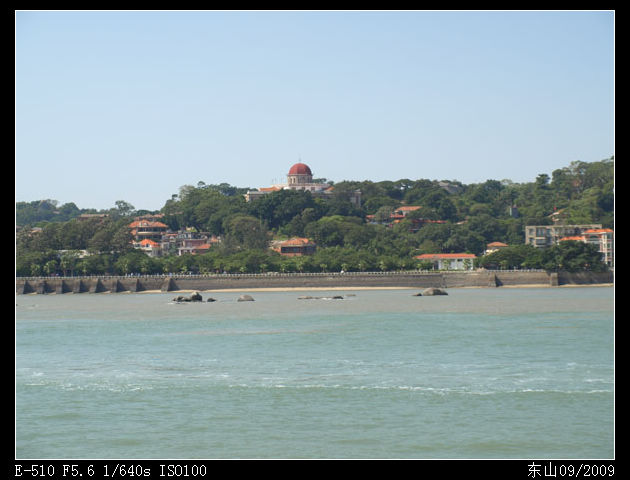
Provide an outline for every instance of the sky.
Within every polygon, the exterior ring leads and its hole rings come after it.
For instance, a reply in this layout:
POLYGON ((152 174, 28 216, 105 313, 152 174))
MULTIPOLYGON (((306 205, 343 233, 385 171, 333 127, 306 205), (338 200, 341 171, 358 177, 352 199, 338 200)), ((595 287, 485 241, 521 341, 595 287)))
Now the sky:
POLYGON ((110 209, 121 199, 139 209, 158 210, 185 185, 226 183, 239 187, 263 187, 284 181, 291 166, 298 161, 309 165, 315 177, 331 180, 455 180, 468 184, 507 179, 517 183, 529 182, 575 161, 594 162, 614 156, 614 11, 15 11, 15 201, 56 200, 61 204, 73 202, 80 208, 110 209))

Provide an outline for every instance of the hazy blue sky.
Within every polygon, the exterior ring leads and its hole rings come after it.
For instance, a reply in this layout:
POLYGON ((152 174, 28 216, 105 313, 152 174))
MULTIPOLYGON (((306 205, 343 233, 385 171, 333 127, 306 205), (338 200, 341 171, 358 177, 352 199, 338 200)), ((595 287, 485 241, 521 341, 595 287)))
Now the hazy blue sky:
POLYGON ((16 202, 51 198, 83 208, 112 208, 116 200, 125 200, 139 209, 158 209, 185 184, 226 182, 240 187, 258 187, 284 180, 291 165, 300 160, 310 166, 315 176, 335 181, 349 180, 448 179, 470 184, 490 179, 529 182, 575 160, 598 161, 614 155, 614 11, 521 12, 335 11, 326 12, 104 11, 17 11, 15 18, 16 202))

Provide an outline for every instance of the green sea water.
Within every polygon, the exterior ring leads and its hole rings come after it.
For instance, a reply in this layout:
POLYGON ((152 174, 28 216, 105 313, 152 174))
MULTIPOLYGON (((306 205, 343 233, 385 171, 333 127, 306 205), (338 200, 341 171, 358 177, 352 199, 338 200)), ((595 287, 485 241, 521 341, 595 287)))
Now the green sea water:
POLYGON ((449 296, 413 297, 414 290, 370 290, 322 292, 250 292, 255 302, 236 302, 240 292, 201 293, 217 302, 173 304, 174 293, 28 295, 16 296, 15 347, 15 458, 128 458, 132 459, 297 458, 555 458, 614 458, 614 289, 609 287, 557 288, 449 289, 449 296), (298 299, 302 296, 344 295, 344 299, 298 299))

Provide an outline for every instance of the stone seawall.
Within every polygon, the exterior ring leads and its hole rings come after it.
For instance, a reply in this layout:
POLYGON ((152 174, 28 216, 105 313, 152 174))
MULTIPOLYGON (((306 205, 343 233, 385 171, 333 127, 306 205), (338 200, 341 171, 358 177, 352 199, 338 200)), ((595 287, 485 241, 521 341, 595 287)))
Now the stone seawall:
POLYGON ((16 294, 110 293, 158 291, 165 292, 175 291, 240 290, 259 288, 366 288, 421 288, 438 287, 442 288, 524 286, 543 286, 609 284, 613 284, 613 272, 602 273, 586 272, 572 273, 568 272, 552 273, 541 271, 476 271, 472 272, 399 272, 288 274, 247 274, 160 276, 120 277, 40 277, 16 278, 16 294))

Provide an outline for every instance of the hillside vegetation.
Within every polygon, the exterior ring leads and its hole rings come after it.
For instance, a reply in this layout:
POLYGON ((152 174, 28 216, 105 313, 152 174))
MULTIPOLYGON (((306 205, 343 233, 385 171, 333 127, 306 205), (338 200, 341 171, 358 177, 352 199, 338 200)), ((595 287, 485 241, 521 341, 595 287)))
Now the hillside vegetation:
POLYGON ((541 173, 533 182, 519 184, 508 180, 488 180, 482 183, 465 185, 455 180, 342 181, 334 184, 334 196, 327 200, 312 197, 309 192, 281 190, 249 203, 242 197, 246 189, 225 184, 184 186, 168 200, 159 212, 139 211, 122 199, 110 210, 79 209, 73 202, 59 206, 53 199, 16 203, 16 275, 21 276, 57 274, 102 274, 208 272, 322 271, 359 271, 422 268, 412 257, 424 253, 483 253, 488 243, 498 241, 511 245, 501 260, 502 267, 559 269, 604 269, 589 246, 566 242, 543 252, 524 245, 524 225, 544 225, 553 223, 548 215, 561 210, 568 224, 600 223, 605 228, 614 228, 614 157, 597 162, 573 162, 567 167, 553 171, 551 177, 541 173), (136 215, 162 212, 164 222, 173 230, 192 229, 221 237, 222 241, 207 254, 151 258, 132 248, 129 224, 136 215), (308 237, 318 244, 317 252, 307 257, 285 258, 267 248, 271 238, 308 237), (397 223, 388 222, 391 213, 401 206, 421 206, 397 223), (359 209, 349 201, 350 193, 358 189, 362 194, 362 205, 359 209), (85 213, 100 213, 108 216, 79 219, 85 213), (79 250, 86 250, 92 254, 79 259, 79 250), (41 231, 34 233, 32 227, 40 227, 41 231))

